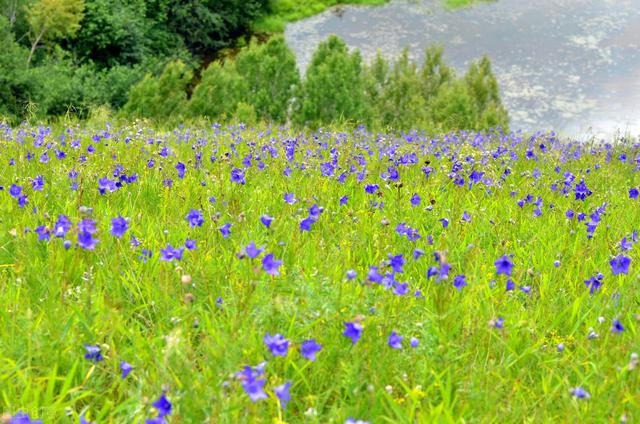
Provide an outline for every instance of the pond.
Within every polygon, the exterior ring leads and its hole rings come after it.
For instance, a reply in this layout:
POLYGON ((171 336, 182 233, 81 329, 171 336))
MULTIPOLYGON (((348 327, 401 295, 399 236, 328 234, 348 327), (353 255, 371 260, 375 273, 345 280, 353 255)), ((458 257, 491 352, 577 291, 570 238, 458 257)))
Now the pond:
POLYGON ((501 88, 503 99, 510 112, 512 129, 529 130, 556 130, 566 135, 581 136, 588 134, 603 136, 619 132, 637 135, 640 131, 640 0, 501 0, 491 3, 479 3, 471 7, 455 10, 441 8, 439 0, 392 1, 386 5, 377 7, 345 6, 288 25, 285 32, 286 39, 297 55, 300 67, 304 70, 317 44, 331 34, 339 35, 350 47, 360 49, 366 60, 371 60, 379 49, 388 59, 395 58, 404 47, 409 47, 413 59, 421 61, 424 47, 436 43, 445 46, 445 60, 462 73, 470 63, 485 54, 489 56, 501 88))

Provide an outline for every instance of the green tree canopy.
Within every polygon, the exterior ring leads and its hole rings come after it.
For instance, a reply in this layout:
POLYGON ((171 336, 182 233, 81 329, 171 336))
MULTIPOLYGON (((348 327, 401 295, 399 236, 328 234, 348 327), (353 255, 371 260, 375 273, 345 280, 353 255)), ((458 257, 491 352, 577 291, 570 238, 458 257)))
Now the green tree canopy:
POLYGON ((44 41, 53 41, 64 38, 73 36, 80 28, 80 23, 82 20, 85 7, 84 0, 39 0, 28 8, 27 17, 30 27, 31 50, 27 59, 27 65, 31 62, 34 53, 39 44, 44 41))

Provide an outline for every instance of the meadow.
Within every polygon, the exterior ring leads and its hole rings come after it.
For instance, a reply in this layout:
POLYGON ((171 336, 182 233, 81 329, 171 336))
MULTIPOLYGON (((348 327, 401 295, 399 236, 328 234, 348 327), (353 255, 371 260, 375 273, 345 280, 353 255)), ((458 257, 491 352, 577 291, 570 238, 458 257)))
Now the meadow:
POLYGON ((369 132, 365 127, 307 130, 238 124, 183 126, 168 131, 141 121, 126 125, 0 126, 0 412, 4 423, 87 423, 260 423, 633 422, 640 419, 638 353, 640 349, 640 305, 637 231, 640 226, 640 143, 631 139, 573 141, 550 133, 458 132, 436 135, 419 132, 369 132))

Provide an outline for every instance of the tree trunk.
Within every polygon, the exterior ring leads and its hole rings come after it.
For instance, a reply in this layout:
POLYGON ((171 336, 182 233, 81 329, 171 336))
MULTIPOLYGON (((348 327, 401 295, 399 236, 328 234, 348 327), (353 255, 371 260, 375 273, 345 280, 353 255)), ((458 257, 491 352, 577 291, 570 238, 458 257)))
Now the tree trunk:
POLYGON ((32 45, 27 61, 27 67, 29 67, 30 63, 39 43, 44 34, 46 29, 43 27, 38 35, 34 41, 33 41, 32 45))

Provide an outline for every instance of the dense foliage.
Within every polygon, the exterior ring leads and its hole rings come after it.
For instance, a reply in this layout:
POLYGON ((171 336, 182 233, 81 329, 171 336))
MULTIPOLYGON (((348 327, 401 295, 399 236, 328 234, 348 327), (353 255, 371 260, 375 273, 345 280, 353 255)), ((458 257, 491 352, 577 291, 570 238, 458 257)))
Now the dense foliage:
POLYGON ((239 109, 248 109, 250 118, 267 122, 284 123, 288 122, 315 127, 338 122, 364 123, 378 127, 407 128, 414 126, 434 130, 506 128, 508 124, 508 115, 501 102, 497 83, 487 58, 471 65, 467 74, 460 78, 442 62, 442 51, 439 47, 426 49, 424 65, 420 68, 409 60, 407 51, 392 65, 379 56, 368 66, 364 64, 358 51, 350 52, 344 42, 334 35, 319 45, 303 79, 299 79, 294 56, 281 36, 272 38, 264 45, 252 45, 238 54, 237 58, 222 63, 214 62, 204 72, 190 99, 181 107, 175 107, 168 113, 162 112, 163 104, 172 96, 184 99, 188 83, 183 74, 174 73, 175 66, 185 67, 181 62, 171 63, 160 76, 147 75, 143 81, 132 88, 125 110, 129 116, 166 119, 171 116, 178 119, 186 117, 202 117, 212 120, 223 120, 227 117, 238 117, 239 109), (167 90, 159 96, 160 87, 170 87, 176 91, 167 90))
POLYGON ((193 69, 201 60, 213 57, 223 48, 234 46, 238 38, 249 34, 254 20, 268 11, 266 0, 210 0, 206 1, 178 0, 0 0, 0 39, 3 48, 0 54, 0 114, 13 120, 32 117, 43 118, 68 113, 83 116, 93 107, 105 105, 115 110, 123 106, 128 90, 148 72, 155 72, 172 60, 180 59, 193 69))
MULTIPOLYGON (((460 132, 434 136, 423 132, 371 133, 364 128, 310 132, 272 127, 219 124, 163 131, 138 124, 126 127, 0 127, 0 307, 0 406, 3 422, 90 423, 272 423, 635 422, 640 412, 638 245, 640 143, 623 139, 612 144, 564 141, 550 134, 460 132)), ((181 76, 184 68, 175 65, 167 72, 181 76)))
POLYGON ((0 117, 9 122, 69 115, 85 118, 95 109, 103 106, 127 118, 138 117, 165 121, 202 118, 222 120, 234 117, 250 122, 259 121, 319 126, 335 122, 363 123, 383 127, 408 128, 416 126, 433 130, 507 128, 508 117, 499 97, 499 89, 487 58, 471 66, 467 74, 459 78, 443 63, 441 48, 427 49, 422 67, 410 61, 406 50, 393 64, 379 57, 370 64, 363 62, 359 52, 349 50, 343 41, 333 36, 319 45, 302 79, 294 56, 281 36, 270 37, 267 43, 252 42, 228 60, 213 60, 220 49, 232 46, 239 37, 248 33, 253 22, 265 13, 296 13, 312 4, 322 8, 337 2, 307 3, 294 6, 281 2, 225 0, 194 1, 146 0, 0 0, 0 40, 4 48, 0 52, 0 117))

